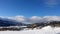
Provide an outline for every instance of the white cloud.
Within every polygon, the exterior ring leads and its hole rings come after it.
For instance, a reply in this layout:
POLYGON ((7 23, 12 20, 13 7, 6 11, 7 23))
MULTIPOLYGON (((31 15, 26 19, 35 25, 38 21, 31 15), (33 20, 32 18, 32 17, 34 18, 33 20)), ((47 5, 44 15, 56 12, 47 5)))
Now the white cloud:
POLYGON ((26 20, 24 16, 15 16, 14 19, 21 22, 25 22, 26 20))
POLYGON ((32 16, 30 19, 32 23, 37 23, 42 22, 42 18, 38 16, 32 16))
POLYGON ((9 17, 5 17, 1 16, 0 18, 6 18, 19 21, 20 22, 31 23, 37 23, 49 21, 60 21, 60 16, 43 16, 45 17, 33 16, 28 18, 24 16, 19 16, 9 17))
POLYGON ((45 2, 44 0, 45 4, 51 7, 58 5, 58 0, 45 0, 45 2))
POLYGON ((50 21, 60 21, 60 16, 47 16, 43 17, 45 20, 50 21))
POLYGON ((25 22, 26 24, 26 22, 31 23, 38 23, 48 21, 60 21, 60 16, 47 16, 41 17, 37 16, 33 16, 29 18, 27 18, 23 16, 15 16, 15 18, 14 19, 21 22, 25 22))

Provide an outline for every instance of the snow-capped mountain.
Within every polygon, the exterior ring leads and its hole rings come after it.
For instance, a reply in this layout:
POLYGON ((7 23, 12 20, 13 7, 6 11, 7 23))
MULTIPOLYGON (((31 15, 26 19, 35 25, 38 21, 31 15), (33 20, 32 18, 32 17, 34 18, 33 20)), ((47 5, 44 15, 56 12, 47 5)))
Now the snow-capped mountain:
POLYGON ((0 26, 26 26, 26 24, 19 22, 15 20, 4 18, 0 18, 0 26))

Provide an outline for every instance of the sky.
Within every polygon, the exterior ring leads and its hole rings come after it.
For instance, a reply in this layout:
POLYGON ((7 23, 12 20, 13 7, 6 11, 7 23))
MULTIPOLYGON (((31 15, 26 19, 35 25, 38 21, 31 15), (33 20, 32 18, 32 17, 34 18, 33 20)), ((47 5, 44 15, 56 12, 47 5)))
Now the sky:
POLYGON ((43 22, 50 21, 54 20, 52 21, 60 21, 60 0, 0 0, 0 17, 2 18, 6 18, 16 20, 20 22, 29 23, 38 23, 43 22))
POLYGON ((0 0, 0 16, 11 16, 22 15, 27 17, 36 16, 56 16, 54 15, 59 16, 60 16, 60 0, 0 0))

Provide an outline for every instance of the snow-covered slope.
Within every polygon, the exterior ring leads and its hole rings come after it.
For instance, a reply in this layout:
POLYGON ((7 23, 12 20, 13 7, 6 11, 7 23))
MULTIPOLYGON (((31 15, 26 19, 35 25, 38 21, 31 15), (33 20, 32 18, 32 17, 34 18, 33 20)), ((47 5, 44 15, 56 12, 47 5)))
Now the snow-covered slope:
POLYGON ((41 29, 37 29, 31 30, 32 29, 27 30, 17 31, 0 31, 0 34, 59 34, 60 32, 60 27, 54 28, 50 28, 52 27, 49 26, 45 27, 41 29))

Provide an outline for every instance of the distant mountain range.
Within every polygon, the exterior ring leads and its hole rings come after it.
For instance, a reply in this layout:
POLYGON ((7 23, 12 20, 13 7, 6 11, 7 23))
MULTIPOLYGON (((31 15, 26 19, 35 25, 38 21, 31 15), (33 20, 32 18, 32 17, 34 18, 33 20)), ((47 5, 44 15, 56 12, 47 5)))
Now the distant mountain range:
POLYGON ((60 27, 60 21, 48 21, 50 22, 45 22, 37 23, 33 23, 37 26, 32 25, 33 27, 31 28, 36 27, 34 28, 39 27, 40 29, 46 26, 56 27, 60 27))
MULTIPOLYGON (((20 22, 19 22, 15 20, 4 18, 0 18, 0 27, 12 26, 28 26, 32 24, 27 24, 20 22)), ((54 25, 58 24, 59 25, 60 25, 60 21, 51 21, 49 22, 44 22, 38 23, 34 23, 37 27, 42 26, 54 25)))
POLYGON ((27 24, 22 23, 15 20, 4 18, 0 18, 0 27, 12 26, 26 26, 27 24))

